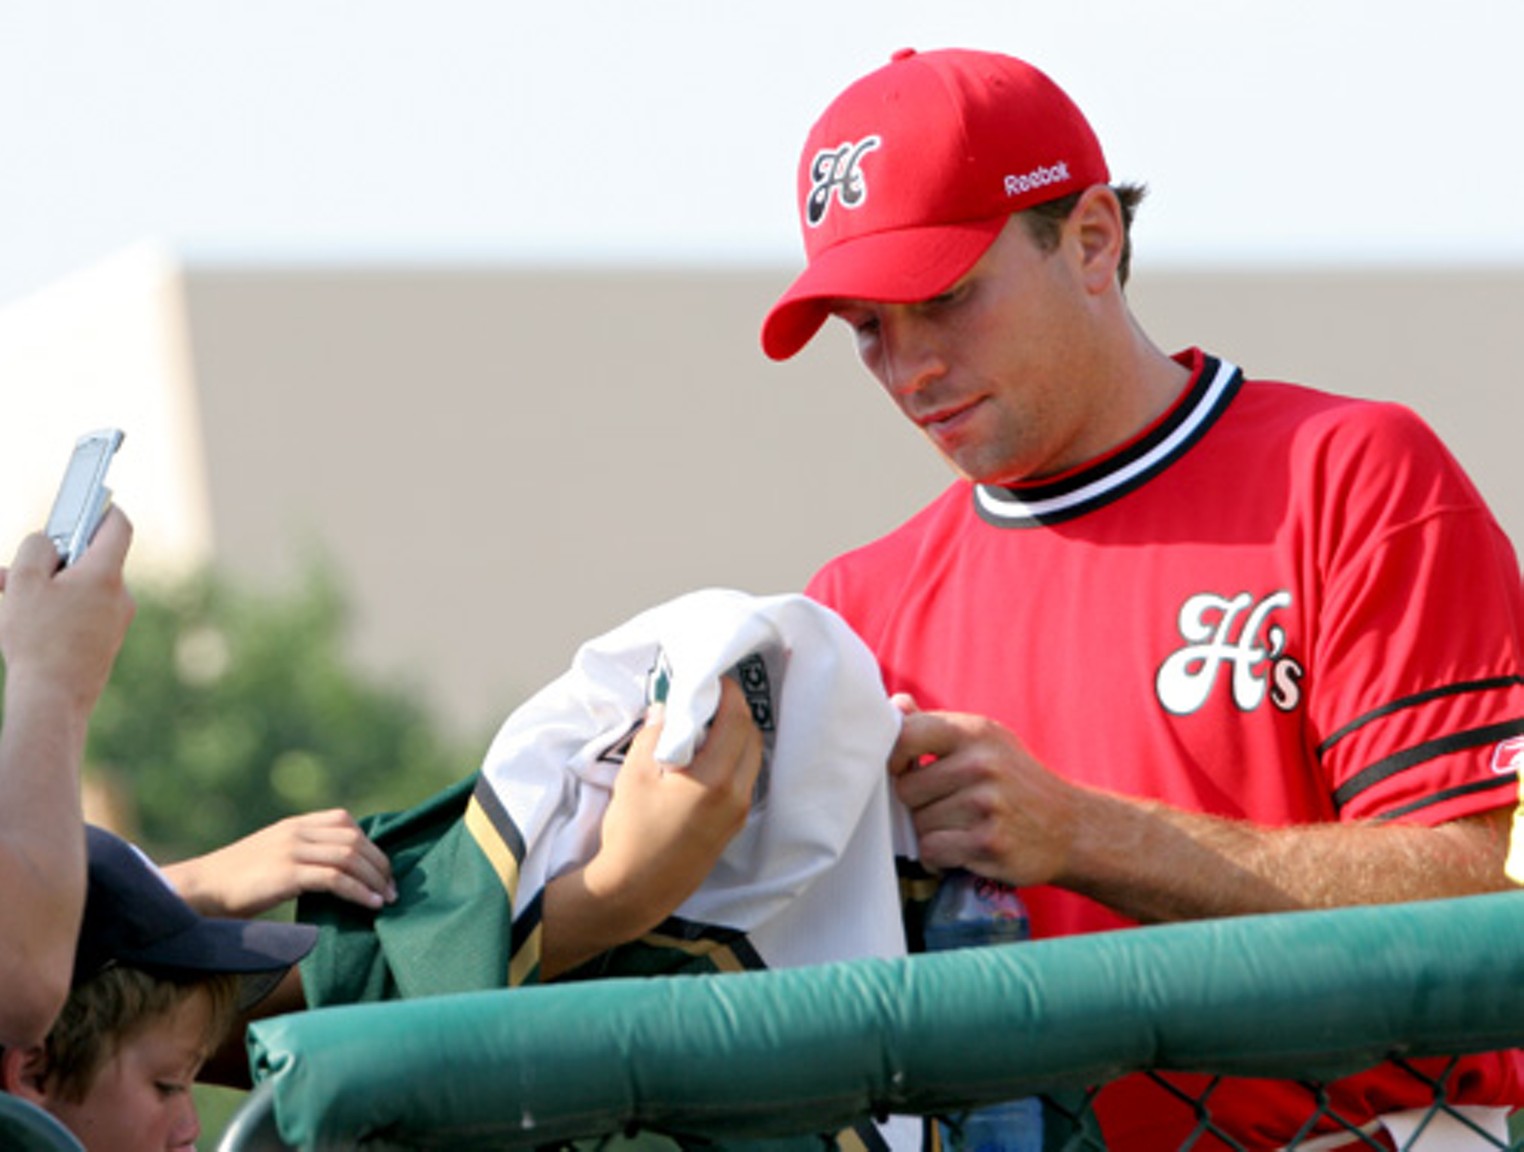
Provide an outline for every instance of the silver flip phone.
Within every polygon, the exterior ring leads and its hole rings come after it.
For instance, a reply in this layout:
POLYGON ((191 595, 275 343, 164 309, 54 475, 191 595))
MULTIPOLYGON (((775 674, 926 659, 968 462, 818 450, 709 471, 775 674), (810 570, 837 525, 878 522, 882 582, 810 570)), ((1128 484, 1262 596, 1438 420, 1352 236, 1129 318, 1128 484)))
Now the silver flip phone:
POLYGON ((77 441, 64 475, 45 529, 58 551, 61 566, 72 565, 86 549, 110 503, 111 490, 105 486, 105 478, 112 458, 124 439, 124 432, 114 428, 106 428, 83 434, 77 441))

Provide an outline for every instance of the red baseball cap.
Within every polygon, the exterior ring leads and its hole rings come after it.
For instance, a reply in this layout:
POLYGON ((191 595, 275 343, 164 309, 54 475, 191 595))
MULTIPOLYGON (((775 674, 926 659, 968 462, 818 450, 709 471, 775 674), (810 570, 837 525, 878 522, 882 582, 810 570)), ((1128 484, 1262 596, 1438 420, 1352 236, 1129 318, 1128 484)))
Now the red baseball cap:
POLYGON ((800 351, 829 317, 831 300, 844 298, 906 303, 927 299, 944 291, 978 261, 1012 213, 1110 180, 1099 140, 1078 107, 1049 77, 1029 64, 1004 54, 958 49, 921 52, 903 48, 887 65, 851 84, 826 110, 809 133, 798 170, 798 195, 807 266, 765 317, 761 336, 764 352, 779 361, 800 351))

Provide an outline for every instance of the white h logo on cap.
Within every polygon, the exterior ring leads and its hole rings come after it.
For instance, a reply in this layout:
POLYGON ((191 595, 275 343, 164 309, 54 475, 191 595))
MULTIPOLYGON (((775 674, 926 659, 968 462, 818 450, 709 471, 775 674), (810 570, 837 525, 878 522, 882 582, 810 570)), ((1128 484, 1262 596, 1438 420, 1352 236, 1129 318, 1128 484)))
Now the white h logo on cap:
POLYGON ((815 155, 810 168, 812 184, 805 206, 805 220, 810 227, 817 227, 824 219, 834 195, 846 209, 857 208, 866 199, 867 189, 860 166, 861 159, 869 151, 880 146, 881 140, 876 136, 870 136, 858 142, 846 142, 833 149, 823 149, 815 155))

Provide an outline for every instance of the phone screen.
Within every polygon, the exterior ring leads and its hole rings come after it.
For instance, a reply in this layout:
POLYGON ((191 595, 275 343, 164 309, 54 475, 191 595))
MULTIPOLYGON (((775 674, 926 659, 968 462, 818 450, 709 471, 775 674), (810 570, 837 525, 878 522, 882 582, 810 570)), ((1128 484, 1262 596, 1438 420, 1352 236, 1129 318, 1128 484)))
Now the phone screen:
POLYGON ((60 525, 77 524, 86 513, 96 484, 96 480, 113 450, 112 444, 106 438, 94 438, 82 445, 72 458, 56 499, 51 520, 60 525))
POLYGON ((111 458, 121 442, 122 434, 115 430, 104 430, 80 438, 71 457, 48 520, 46 532, 53 540, 65 562, 72 562, 88 543, 106 506, 109 494, 103 483, 111 458))

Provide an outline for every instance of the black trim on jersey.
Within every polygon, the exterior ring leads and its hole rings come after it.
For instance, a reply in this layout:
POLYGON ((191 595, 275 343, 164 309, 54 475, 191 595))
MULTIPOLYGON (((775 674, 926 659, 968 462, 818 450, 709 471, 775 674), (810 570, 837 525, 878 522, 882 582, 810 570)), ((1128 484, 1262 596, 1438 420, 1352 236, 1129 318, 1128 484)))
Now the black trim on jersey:
POLYGON ((1227 407, 1243 382, 1242 372, 1232 364, 1204 354, 1200 373, 1190 390, 1158 427, 1117 453, 1079 471, 1056 480, 1011 488, 975 484, 972 495, 979 516, 993 526, 1015 528, 1058 524, 1103 507, 1141 486, 1180 457, 1211 427, 1227 407))
MULTIPOLYGON (((855 1135, 860 1142, 864 1152, 890 1152, 890 1147, 886 1138, 871 1120, 859 1120, 849 1128, 836 1135, 835 1141, 837 1149, 843 1152, 851 1147, 846 1139, 848 1133, 855 1135)), ((875 1115, 874 1119, 884 1121, 888 1120, 888 1112, 881 1115, 875 1115)))
POLYGON ((1454 684, 1430 690, 1393 701, 1358 718, 1343 726, 1319 745, 1317 751, 1320 756, 1327 753, 1336 743, 1368 724, 1400 711, 1449 696, 1500 689, 1524 684, 1524 676, 1507 676, 1454 684))
POLYGON ((515 956, 540 927, 543 915, 543 896, 544 890, 542 887, 526 905, 515 911, 512 927, 512 935, 510 957, 515 956))
POLYGON ((517 865, 522 866, 526 852, 526 846, 521 832, 507 811, 496 791, 485 776, 479 776, 472 790, 472 798, 479 806, 494 831, 510 854, 517 865))
POLYGON ((1510 772, 1491 779, 1486 779, 1444 790, 1392 810, 1373 817, 1373 822, 1381 822, 1390 821, 1413 812, 1456 797, 1507 787, 1518 787, 1518 772, 1510 772))
POLYGON ((1524 719, 1517 719, 1476 729, 1455 733, 1433 740, 1424 742, 1372 763, 1347 781, 1335 791, 1333 798, 1337 807, 1341 808, 1359 794, 1408 769, 1448 754, 1524 734, 1524 719))
POLYGON ((730 952, 745 970, 764 970, 768 966, 745 932, 731 927, 709 924, 676 916, 670 916, 640 939, 644 942, 654 936, 671 938, 681 950, 699 954, 703 945, 730 952))

